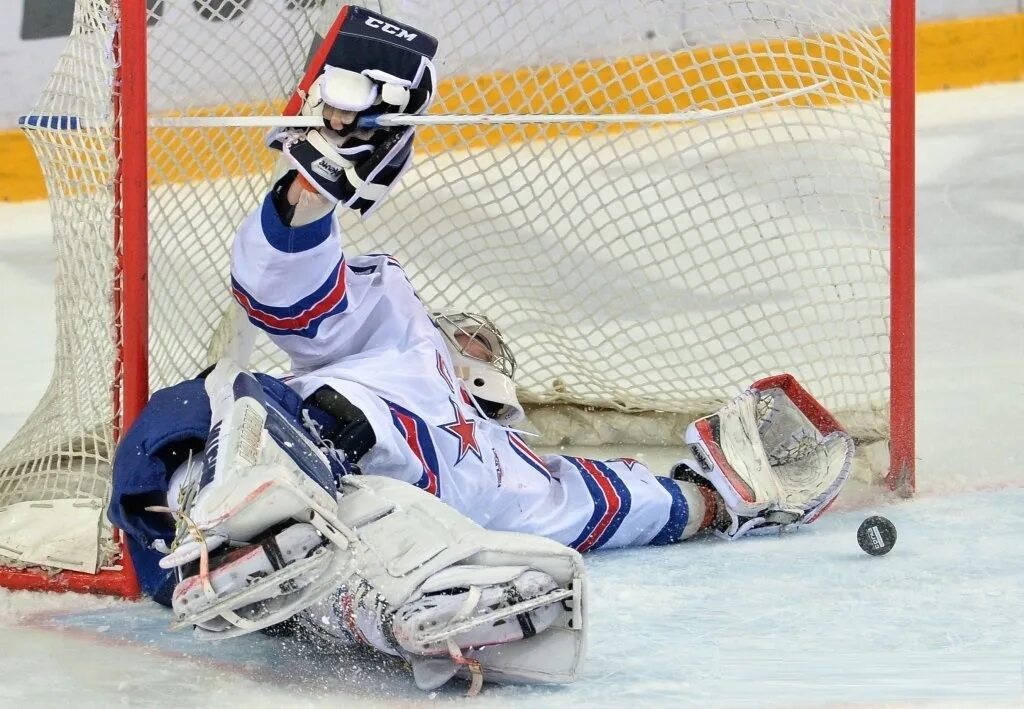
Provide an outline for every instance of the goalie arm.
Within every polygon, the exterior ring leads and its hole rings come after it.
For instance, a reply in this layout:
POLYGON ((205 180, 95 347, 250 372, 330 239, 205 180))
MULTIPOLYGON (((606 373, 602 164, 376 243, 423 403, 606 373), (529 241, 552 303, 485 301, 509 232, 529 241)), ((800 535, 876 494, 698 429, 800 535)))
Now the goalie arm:
POLYGON ((304 100, 290 103, 288 110, 321 120, 324 126, 307 130, 285 130, 270 134, 269 147, 282 151, 284 170, 259 209, 245 220, 236 237, 232 252, 232 292, 252 323, 272 335, 295 335, 312 340, 324 320, 347 309, 346 267, 338 228, 331 213, 339 203, 366 216, 378 207, 411 164, 414 127, 357 130, 356 117, 384 112, 419 113, 429 105, 435 83, 432 59, 438 45, 433 37, 360 8, 344 9, 311 63, 296 95, 304 100), (402 42, 396 43, 387 30, 403 29, 402 42))
POLYGON ((244 219, 234 238, 231 253, 231 294, 243 309, 251 323, 271 335, 295 335, 308 339, 314 338, 320 326, 328 317, 345 311, 348 307, 346 263, 338 227, 331 215, 333 206, 304 191, 295 206, 287 202, 287 193, 296 175, 291 173, 280 180, 265 197, 261 205, 244 219), (289 217, 287 206, 314 219, 296 227, 281 217, 289 217))

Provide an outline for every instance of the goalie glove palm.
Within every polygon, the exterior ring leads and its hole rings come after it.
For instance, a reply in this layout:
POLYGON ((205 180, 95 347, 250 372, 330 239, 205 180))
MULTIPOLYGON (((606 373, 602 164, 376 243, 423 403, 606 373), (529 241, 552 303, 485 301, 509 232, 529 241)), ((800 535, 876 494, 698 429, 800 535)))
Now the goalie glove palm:
POLYGON ((413 130, 409 128, 378 130, 368 138, 353 137, 345 138, 327 129, 313 129, 304 134, 291 136, 283 142, 282 150, 286 158, 316 191, 332 203, 357 210, 364 216, 371 214, 411 164, 413 130))
POLYGON ((854 449, 853 441, 832 415, 788 374, 758 380, 745 392, 711 416, 699 419, 690 425, 684 436, 690 454, 672 471, 675 478, 711 485, 721 496, 729 516, 729 526, 716 532, 732 540, 746 534, 779 533, 814 521, 834 500, 850 474, 854 449))

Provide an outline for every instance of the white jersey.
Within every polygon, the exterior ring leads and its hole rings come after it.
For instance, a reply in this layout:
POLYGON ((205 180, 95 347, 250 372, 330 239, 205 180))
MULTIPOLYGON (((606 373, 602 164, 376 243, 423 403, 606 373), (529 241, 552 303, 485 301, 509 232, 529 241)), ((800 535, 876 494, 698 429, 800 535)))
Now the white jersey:
POLYGON ((688 523, 688 506, 677 485, 632 460, 599 461, 565 456, 537 456, 517 433, 479 414, 455 375, 444 336, 435 325, 399 263, 388 254, 345 256, 339 227, 332 214, 310 225, 292 229, 282 224, 269 198, 242 223, 232 250, 232 290, 253 324, 265 331, 292 359, 294 375, 287 383, 305 399, 324 385, 335 389, 366 415, 377 442, 358 463, 363 472, 404 480, 430 492, 486 528, 539 534, 581 550, 677 541, 688 523))

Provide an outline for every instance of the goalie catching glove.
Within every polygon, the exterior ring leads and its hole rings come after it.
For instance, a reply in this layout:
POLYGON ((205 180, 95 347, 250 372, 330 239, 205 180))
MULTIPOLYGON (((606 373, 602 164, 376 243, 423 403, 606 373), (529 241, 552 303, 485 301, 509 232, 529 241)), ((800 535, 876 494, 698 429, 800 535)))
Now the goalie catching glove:
POLYGON ((733 540, 747 534, 781 533, 814 521, 831 504, 850 475, 854 450, 853 440, 827 410, 788 374, 762 379, 713 415, 694 421, 686 431, 685 440, 690 453, 673 470, 673 478, 712 486, 721 497, 727 513, 715 532, 720 536, 733 540))
POLYGON ((338 29, 317 54, 297 92, 302 98, 301 115, 323 117, 325 128, 277 131, 270 135, 269 146, 282 151, 290 166, 301 174, 308 186, 330 202, 357 210, 364 216, 371 214, 412 163, 413 126, 359 130, 358 117, 388 113, 420 114, 429 106, 436 82, 432 60, 438 46, 434 37, 362 8, 350 7, 343 11, 338 29))

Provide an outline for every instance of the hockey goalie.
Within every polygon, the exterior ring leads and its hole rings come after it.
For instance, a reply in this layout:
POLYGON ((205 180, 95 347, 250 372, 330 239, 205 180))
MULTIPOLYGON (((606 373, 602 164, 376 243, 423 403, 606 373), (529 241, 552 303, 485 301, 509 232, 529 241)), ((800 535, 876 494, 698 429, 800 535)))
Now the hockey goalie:
POLYGON ((459 675, 474 682, 570 682, 579 676, 587 634, 587 582, 580 554, 604 548, 669 544, 711 533, 727 539, 797 528, 815 520, 836 497, 849 474, 854 445, 833 417, 788 374, 757 381, 725 407, 688 427, 680 462, 663 477, 634 459, 601 460, 534 453, 514 426, 525 416, 513 385, 517 364, 510 344, 486 316, 462 312, 432 313, 422 304, 402 267, 391 255, 346 255, 336 209, 370 215, 411 165, 414 128, 360 129, 358 119, 370 113, 418 113, 426 109, 433 91, 435 42, 425 33, 364 10, 348 8, 330 49, 302 87, 303 112, 324 118, 324 127, 275 133, 269 147, 281 152, 284 168, 264 199, 239 227, 232 249, 231 292, 248 320, 291 357, 292 375, 284 380, 246 370, 238 360, 224 359, 204 375, 156 393, 117 449, 110 517, 126 534, 144 589, 172 606, 177 623, 211 639, 282 627, 332 642, 367 646, 408 661, 418 685, 429 690, 459 675), (400 45, 384 25, 414 38, 400 45))

